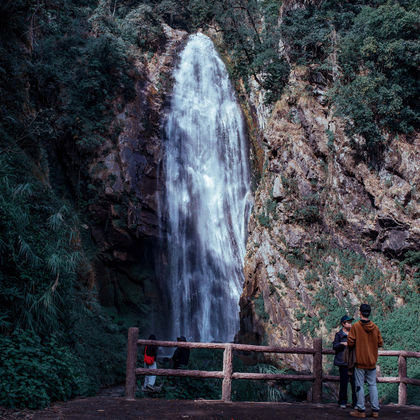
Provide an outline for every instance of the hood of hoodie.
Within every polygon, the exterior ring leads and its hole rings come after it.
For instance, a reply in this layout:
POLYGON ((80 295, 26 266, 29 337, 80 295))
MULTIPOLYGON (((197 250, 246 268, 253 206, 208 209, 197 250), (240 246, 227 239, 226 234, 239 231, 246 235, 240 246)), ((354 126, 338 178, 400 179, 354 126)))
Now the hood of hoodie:
POLYGON ((374 329, 375 328, 375 324, 371 321, 370 320, 366 322, 361 321, 360 323, 363 328, 367 333, 371 333, 374 329))

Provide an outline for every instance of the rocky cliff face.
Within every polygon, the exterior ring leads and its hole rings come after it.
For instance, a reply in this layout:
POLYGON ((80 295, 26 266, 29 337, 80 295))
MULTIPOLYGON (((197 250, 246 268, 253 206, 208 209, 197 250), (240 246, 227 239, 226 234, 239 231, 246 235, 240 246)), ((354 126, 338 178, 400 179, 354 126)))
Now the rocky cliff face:
POLYGON ((120 134, 114 142, 109 138, 96 153, 95 159, 89 163, 89 182, 99 191, 88 207, 93 220, 90 226, 93 239, 99 250, 94 267, 94 278, 99 290, 100 301, 107 306, 114 306, 121 311, 128 310, 138 314, 145 311, 149 312, 156 302, 159 294, 154 277, 154 251, 157 244, 158 233, 158 199, 163 187, 159 182, 159 165, 163 153, 160 133, 162 120, 164 116, 166 100, 171 88, 171 75, 179 52, 187 35, 187 32, 177 31, 165 26, 165 42, 153 56, 146 57, 139 52, 134 52, 135 66, 132 76, 135 80, 136 99, 131 103, 126 104, 116 100, 114 126, 119 127, 120 134), (151 303, 150 307, 145 308, 145 303, 151 303))
MULTIPOLYGON (((249 234, 245 264, 245 282, 241 302, 241 329, 237 337, 242 341, 290 346, 304 346, 311 343, 311 336, 321 336, 329 342, 343 314, 357 315, 357 308, 361 301, 369 301, 378 313, 386 313, 390 308, 403 304, 405 290, 413 274, 410 268, 401 268, 400 262, 408 250, 419 250, 420 229, 419 216, 419 154, 420 136, 390 138, 388 146, 373 158, 365 155, 363 138, 352 140, 345 135, 344 122, 335 116, 325 94, 327 83, 322 74, 298 67, 291 74, 289 84, 280 101, 276 103, 268 119, 264 120, 262 110, 259 117, 264 121, 262 147, 265 157, 261 180, 255 193, 255 205, 249 225, 249 234)), ((287 363, 296 369, 311 368, 310 358, 287 357, 287 363)), ((261 105, 254 104, 254 109, 261 109, 261 105)))

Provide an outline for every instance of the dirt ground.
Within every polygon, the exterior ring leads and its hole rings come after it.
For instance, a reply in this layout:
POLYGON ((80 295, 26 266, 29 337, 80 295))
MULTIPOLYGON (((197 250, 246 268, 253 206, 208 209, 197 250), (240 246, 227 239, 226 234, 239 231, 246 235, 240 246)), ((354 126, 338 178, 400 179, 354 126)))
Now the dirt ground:
MULTIPOLYGON (((81 420, 85 419, 124 420, 144 419, 151 420, 203 419, 210 420, 269 420, 276 419, 285 420, 350 419, 349 409, 341 409, 335 404, 285 403, 223 403, 219 401, 210 401, 198 400, 192 401, 178 400, 166 401, 168 400, 146 398, 133 401, 128 401, 120 397, 99 396, 90 398, 82 398, 62 403, 57 403, 47 409, 39 411, 31 411, 27 410, 11 412, 0 409, 0 419, 27 419, 81 420)), ((381 408, 380 419, 420 420, 420 407, 401 407, 389 405, 381 408)), ((371 412, 367 410, 368 417, 371 412)))

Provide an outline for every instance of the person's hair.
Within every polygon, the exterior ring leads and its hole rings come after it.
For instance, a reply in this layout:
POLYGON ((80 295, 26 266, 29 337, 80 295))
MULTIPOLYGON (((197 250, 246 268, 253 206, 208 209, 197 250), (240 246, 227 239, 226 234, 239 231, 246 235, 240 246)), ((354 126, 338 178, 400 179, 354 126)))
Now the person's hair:
POLYGON ((360 313, 365 317, 369 317, 370 313, 371 313, 371 309, 370 305, 366 304, 361 304, 360 307, 360 313))
POLYGON ((149 337, 149 340, 156 340, 156 336, 153 334, 152 333, 149 337))

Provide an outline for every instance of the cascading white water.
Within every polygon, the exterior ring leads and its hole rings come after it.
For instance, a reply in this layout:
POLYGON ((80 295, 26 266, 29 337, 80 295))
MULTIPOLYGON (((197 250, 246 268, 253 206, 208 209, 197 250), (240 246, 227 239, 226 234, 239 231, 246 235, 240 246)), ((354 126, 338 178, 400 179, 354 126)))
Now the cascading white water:
POLYGON ((161 221, 167 257, 167 265, 164 273, 169 305, 169 335, 173 338, 180 334, 187 336, 188 340, 207 341, 231 341, 239 328, 239 300, 243 283, 243 262, 245 254, 246 229, 250 206, 250 195, 248 157, 243 118, 232 89, 224 63, 218 56, 210 39, 202 34, 191 35, 185 48, 181 54, 179 65, 174 74, 175 84, 169 112, 164 126, 165 144, 164 171, 166 192, 164 202, 160 205, 161 221))

